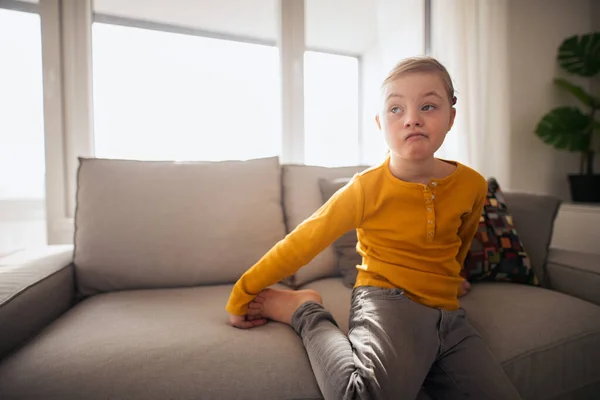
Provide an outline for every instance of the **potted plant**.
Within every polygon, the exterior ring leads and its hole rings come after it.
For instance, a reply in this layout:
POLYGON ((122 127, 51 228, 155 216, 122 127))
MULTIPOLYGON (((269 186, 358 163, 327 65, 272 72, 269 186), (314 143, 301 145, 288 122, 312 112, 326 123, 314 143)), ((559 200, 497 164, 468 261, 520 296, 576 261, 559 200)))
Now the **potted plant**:
MULTIPOLYGON (((597 119, 600 109, 600 96, 592 94, 581 87, 564 78, 555 78, 554 83, 559 87, 569 92, 580 101, 583 107, 573 107, 565 106, 554 108, 543 117, 536 126, 535 133, 541 140, 557 149, 581 153, 579 174, 568 174, 572 200, 576 202, 600 202, 600 175, 594 173, 594 158, 597 146, 596 134, 600 133, 600 123, 597 119)), ((557 59, 559 66, 567 73, 591 79, 596 79, 600 71, 600 31, 579 36, 576 35, 569 37, 563 41, 558 50, 557 59)))

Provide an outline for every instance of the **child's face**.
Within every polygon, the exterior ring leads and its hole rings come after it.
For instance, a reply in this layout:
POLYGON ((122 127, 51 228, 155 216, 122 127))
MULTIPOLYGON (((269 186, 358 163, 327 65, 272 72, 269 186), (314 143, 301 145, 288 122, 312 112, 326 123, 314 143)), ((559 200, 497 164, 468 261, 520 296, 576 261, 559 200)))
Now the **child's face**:
POLYGON ((441 147, 447 133, 453 125, 456 110, 451 106, 442 78, 436 73, 409 73, 389 83, 382 91, 383 108, 376 118, 379 129, 384 132, 386 142, 392 154, 403 159, 418 161, 433 157, 435 152, 441 147))

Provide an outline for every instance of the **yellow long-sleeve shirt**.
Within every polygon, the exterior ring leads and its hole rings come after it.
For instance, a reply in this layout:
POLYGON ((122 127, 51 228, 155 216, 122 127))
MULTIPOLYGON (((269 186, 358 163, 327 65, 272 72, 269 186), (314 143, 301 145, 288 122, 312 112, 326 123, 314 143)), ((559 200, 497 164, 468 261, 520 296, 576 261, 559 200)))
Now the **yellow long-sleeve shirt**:
POLYGON ((240 278, 233 289, 226 307, 227 311, 238 316, 246 314, 249 302, 263 289, 294 273, 346 232, 356 228, 358 240, 357 249, 362 259, 355 287, 368 285, 403 288, 406 296, 427 306, 452 310, 458 308, 458 292, 461 282, 460 271, 479 222, 487 191, 487 183, 484 177, 467 166, 457 163, 453 173, 442 179, 434 179, 427 185, 402 181, 391 174, 388 157, 384 163, 355 175, 348 184, 332 196, 326 203, 279 242, 240 278))

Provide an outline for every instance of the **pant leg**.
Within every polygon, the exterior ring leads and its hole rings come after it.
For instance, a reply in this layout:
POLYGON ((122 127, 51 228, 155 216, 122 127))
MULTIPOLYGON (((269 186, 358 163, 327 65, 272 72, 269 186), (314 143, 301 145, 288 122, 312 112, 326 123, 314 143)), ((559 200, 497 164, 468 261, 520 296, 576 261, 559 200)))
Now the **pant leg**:
POLYGON ((438 352, 439 342, 437 332, 439 311, 418 304, 405 297, 402 290, 370 287, 359 287, 353 291, 348 337, 339 329, 330 313, 317 303, 307 302, 297 310, 292 319, 292 326, 302 339, 318 383, 325 399, 415 399, 438 352))
POLYGON ((502 368, 481 337, 467 320, 465 310, 461 309, 451 312, 441 310, 440 331, 440 352, 427 377, 424 385, 427 392, 435 399, 465 399, 488 400, 505 400, 522 399, 502 368))

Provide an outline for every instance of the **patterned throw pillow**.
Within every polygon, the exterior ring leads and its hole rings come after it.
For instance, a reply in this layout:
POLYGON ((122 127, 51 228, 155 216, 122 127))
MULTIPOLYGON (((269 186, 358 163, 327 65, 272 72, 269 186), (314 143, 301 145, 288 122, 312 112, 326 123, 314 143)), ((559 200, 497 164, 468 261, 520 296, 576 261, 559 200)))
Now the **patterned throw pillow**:
POLYGON ((486 281, 503 281, 527 284, 539 286, 539 282, 532 269, 530 259, 523 246, 499 185, 496 179, 490 178, 488 182, 488 193, 478 228, 466 258, 463 270, 461 275, 471 282, 486 281))

